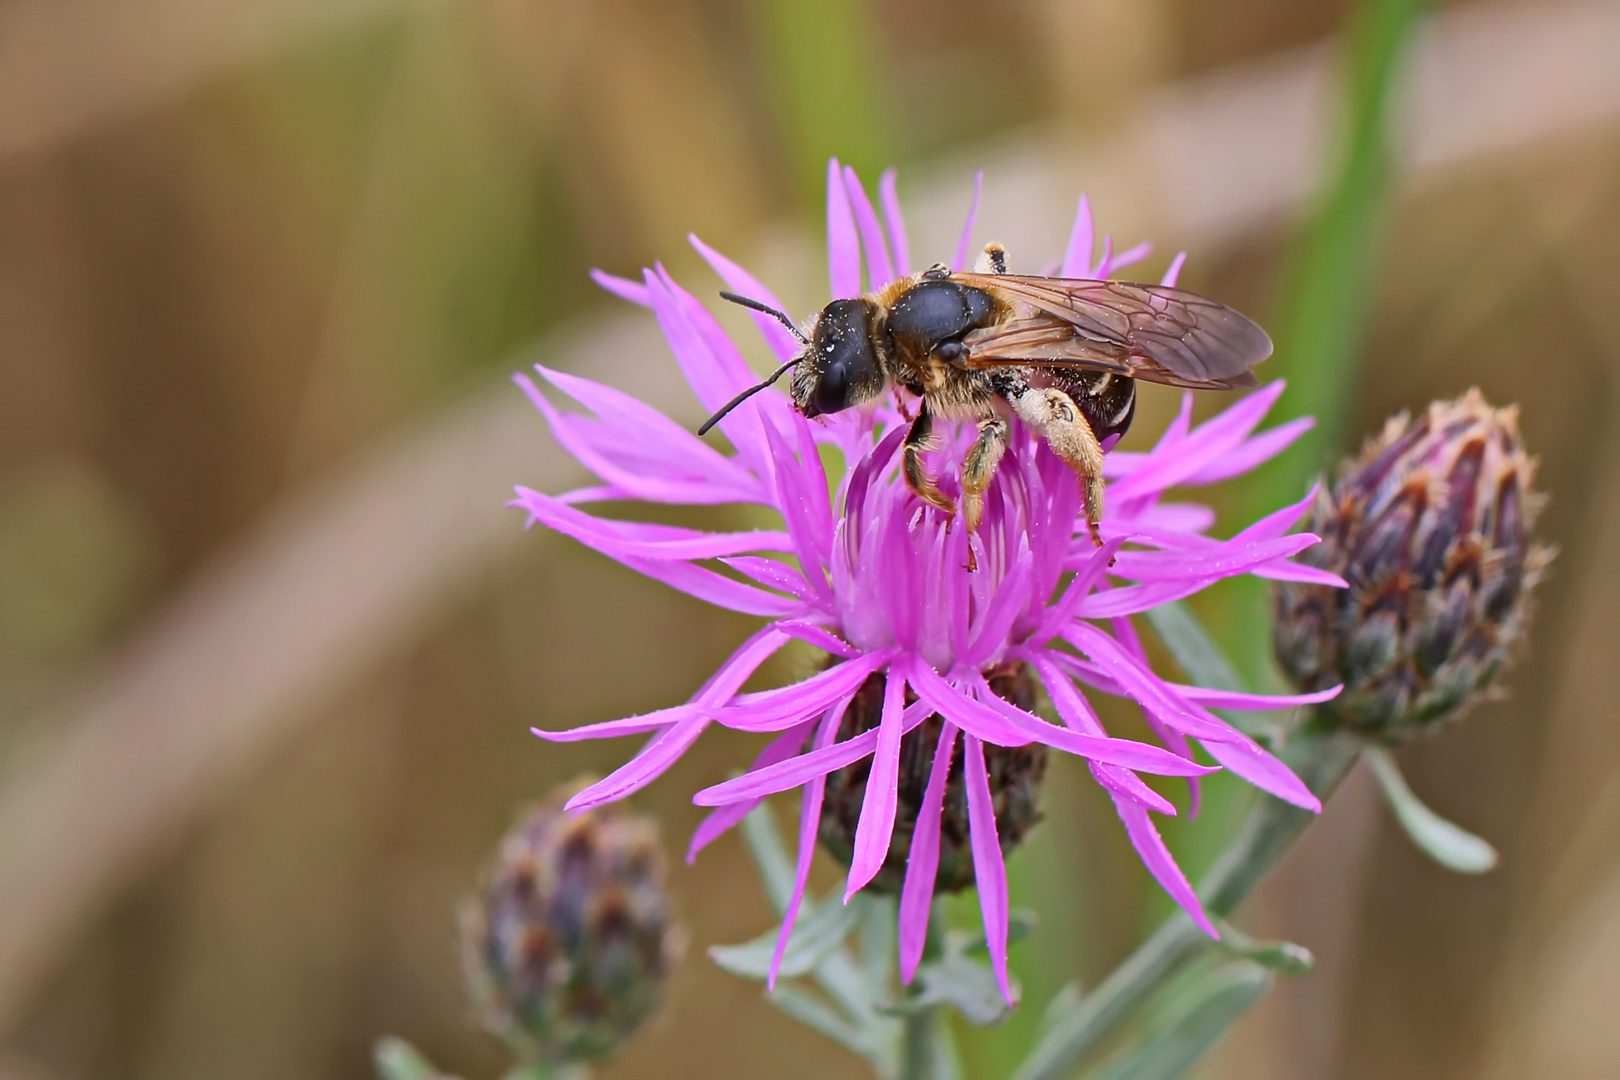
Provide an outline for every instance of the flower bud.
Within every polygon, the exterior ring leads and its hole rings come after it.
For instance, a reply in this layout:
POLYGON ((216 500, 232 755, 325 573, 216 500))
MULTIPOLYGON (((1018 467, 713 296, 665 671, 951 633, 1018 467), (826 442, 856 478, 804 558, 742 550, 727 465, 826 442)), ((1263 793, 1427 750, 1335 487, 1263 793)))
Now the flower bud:
POLYGON ((1515 408, 1492 409, 1475 389, 1454 401, 1433 403, 1414 421, 1402 413, 1345 466, 1331 494, 1320 495, 1308 527, 1324 539, 1300 559, 1345 578, 1350 588, 1288 582, 1275 588, 1275 650, 1283 669, 1300 687, 1314 691, 1342 682, 1346 690, 1330 707, 1341 722, 1386 741, 1395 741, 1456 715, 1496 678, 1525 632, 1532 589, 1551 553, 1530 543, 1528 535, 1543 498, 1532 491, 1535 463, 1522 449, 1515 408))
MULTIPOLYGON (((984 753, 1000 845, 1004 854, 1014 849, 1040 819, 1037 804, 1047 765, 1047 749, 1034 741, 1024 746, 1006 747, 985 743, 984 753)), ((901 741, 896 818, 888 857, 868 887, 882 894, 900 893, 917 818, 925 793, 944 720, 936 713, 905 735, 901 741)), ((962 739, 956 739, 945 787, 940 834, 940 853, 935 887, 937 892, 957 892, 973 884, 975 876, 970 844, 962 739)), ((820 844, 842 864, 850 865, 872 759, 868 757, 828 775, 819 830, 820 844)), ((879 725, 886 682, 881 674, 869 677, 846 710, 836 737, 842 742, 879 725)), ((1037 684, 1026 664, 1010 662, 984 674, 992 690, 1004 700, 1032 712, 1037 698, 1037 684)), ((906 704, 917 700, 908 689, 906 704)))
POLYGON ((569 817, 562 804, 584 784, 575 784, 523 815, 503 839, 479 891, 460 907, 463 968, 478 1021, 523 1061, 576 1062, 598 1058, 610 1053, 655 1011, 679 947, 664 891, 664 867, 653 820, 615 807, 601 807, 569 817))

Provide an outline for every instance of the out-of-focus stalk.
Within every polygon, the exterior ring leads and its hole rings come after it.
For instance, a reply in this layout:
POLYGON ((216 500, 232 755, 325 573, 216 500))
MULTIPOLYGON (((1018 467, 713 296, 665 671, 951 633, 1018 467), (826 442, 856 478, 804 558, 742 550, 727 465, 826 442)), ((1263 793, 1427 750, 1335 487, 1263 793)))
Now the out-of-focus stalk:
MULTIPOLYGON (((1275 314, 1267 325, 1278 346, 1266 374, 1286 376, 1289 385, 1280 401, 1284 416, 1314 415, 1318 425, 1292 451, 1269 462, 1235 487, 1238 521, 1298 499, 1344 445, 1349 424, 1354 422, 1362 343, 1378 249, 1378 233, 1392 170, 1387 118, 1402 64, 1425 0, 1363 0, 1346 29, 1340 137, 1328 184, 1286 264, 1275 314)), ((1265 582, 1244 577, 1224 585, 1207 617, 1230 645, 1228 651, 1242 678, 1254 688, 1279 689, 1283 684, 1272 659, 1270 605, 1265 582)), ((1217 778, 1206 784, 1203 808, 1196 827, 1168 830, 1167 839, 1182 867, 1193 876, 1206 871, 1231 839, 1250 800, 1248 787, 1217 778)))
MULTIPOLYGON (((1388 118, 1400 71, 1426 0, 1364 0, 1348 27, 1341 139, 1329 184, 1285 267, 1275 313, 1267 326, 1276 341, 1276 356, 1267 373, 1286 377, 1289 385, 1278 405, 1284 416, 1315 416, 1318 425, 1301 439, 1293 453, 1282 455, 1251 475, 1243 484, 1241 512, 1273 507, 1298 498, 1334 455, 1343 451, 1359 397, 1360 364, 1385 203, 1393 169, 1388 118)), ((1245 580, 1235 592, 1225 620, 1240 669, 1251 679, 1270 675, 1269 620, 1264 583, 1245 580)))

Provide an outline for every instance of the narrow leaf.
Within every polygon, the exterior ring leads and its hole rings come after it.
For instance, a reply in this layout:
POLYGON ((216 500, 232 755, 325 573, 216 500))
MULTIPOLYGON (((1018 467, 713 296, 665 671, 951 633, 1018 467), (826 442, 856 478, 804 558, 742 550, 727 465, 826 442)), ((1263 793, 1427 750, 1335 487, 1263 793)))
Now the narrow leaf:
POLYGON ((766 893, 779 915, 785 912, 792 892, 794 879, 794 866, 787 853, 768 805, 762 804, 743 819, 741 828, 751 855, 759 872, 766 893))
POLYGON ((385 1036, 376 1043, 373 1050, 374 1065, 381 1080, 442 1080, 444 1075, 417 1049, 404 1040, 395 1036, 385 1036))
POLYGON ((1272 985, 1273 975, 1262 966, 1244 961, 1214 970, 1178 994, 1178 1008, 1147 1036, 1142 1046, 1098 1075, 1101 1080, 1174 1080, 1184 1075, 1245 1013, 1262 999, 1272 985))
MULTIPOLYGON (((807 974, 842 945, 857 924, 862 911, 861 904, 846 905, 830 900, 815 905, 798 920, 784 950, 778 973, 780 977, 789 978, 807 974)), ((778 936, 777 931, 772 930, 746 943, 728 946, 720 945, 710 947, 708 954, 717 965, 734 974, 750 979, 765 980, 769 974, 778 936)))
POLYGON ((819 999, 792 987, 780 987, 765 996, 769 1003, 790 1018, 819 1032, 860 1056, 871 1059, 875 1050, 866 1031, 841 1015, 833 1008, 819 999))
POLYGON ((1407 784, 1393 756, 1383 747, 1369 747, 1363 753, 1378 779, 1388 802, 1398 821, 1414 844, 1441 865, 1458 873, 1479 874, 1491 870, 1498 862, 1498 853, 1488 842, 1447 821, 1423 804, 1407 784))

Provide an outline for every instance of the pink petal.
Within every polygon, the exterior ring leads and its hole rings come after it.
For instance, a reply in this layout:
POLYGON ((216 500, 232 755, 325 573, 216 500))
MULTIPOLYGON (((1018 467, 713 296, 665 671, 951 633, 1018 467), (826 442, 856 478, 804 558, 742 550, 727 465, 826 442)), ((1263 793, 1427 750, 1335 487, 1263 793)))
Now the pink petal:
MULTIPOLYGON (((808 782, 802 797, 801 816, 794 885, 784 917, 768 974, 767 987, 773 991, 780 967, 805 892, 810 865, 814 852, 824 793, 825 775, 808 782)), ((824 748, 837 730, 839 718, 843 711, 842 707, 836 711, 830 710, 822 719, 816 738, 817 749, 824 748)))
POLYGON ((882 650, 836 666, 792 685, 756 695, 745 695, 733 705, 717 712, 715 718, 724 725, 735 729, 756 731, 779 730, 798 722, 808 715, 819 712, 845 693, 852 693, 867 677, 890 662, 892 651, 882 650))
POLYGON ((981 741, 971 735, 964 735, 965 781, 969 815, 970 842, 987 945, 999 987, 1009 1007, 1015 1004, 1010 988, 1007 970, 1008 898, 1005 864, 1000 847, 981 741))
POLYGON ((899 950, 903 985, 910 985, 925 949, 940 852, 940 836, 943 799, 958 730, 948 721, 943 724, 932 763, 928 782, 915 825, 899 907, 899 950))
POLYGON ((643 307, 651 307, 651 300, 647 287, 642 283, 612 275, 598 269, 593 269, 590 273, 591 278, 601 287, 614 295, 643 307))
POLYGON ((860 248, 853 215, 839 162, 834 158, 829 161, 827 180, 827 222, 828 256, 831 295, 833 299, 853 298, 861 294, 860 248))
POLYGON ((636 557, 618 557, 618 561, 644 575, 712 605, 745 614, 774 618, 801 611, 803 605, 798 601, 778 596, 686 562, 676 561, 658 561, 636 557))
POLYGON ((910 276, 912 269, 907 233, 896 188, 896 172, 892 168, 885 171, 880 178, 880 194, 887 229, 893 250, 896 273, 901 276, 910 276))
POLYGON ((1185 263, 1187 256, 1187 252, 1181 251, 1174 258, 1161 279, 1161 285, 1168 287, 1175 287, 1185 263))
POLYGON ((693 703, 713 707, 728 701, 766 659, 773 655, 789 641, 789 636, 774 626, 767 626, 750 635, 709 677, 691 699, 693 703))
POLYGON ((659 560, 681 560, 715 558, 751 551, 791 551, 791 538, 785 533, 769 531, 729 533, 703 533, 690 530, 669 530, 676 535, 649 536, 651 530, 639 523, 604 520, 584 513, 558 500, 527 488, 518 487, 514 503, 542 524, 613 558, 632 557, 659 560))
POLYGON ((1056 604, 1049 608, 1041 628, 1027 640, 1031 647, 1045 644, 1073 619, 1097 582, 1118 554, 1121 546, 1130 538, 1116 535, 1107 540, 1102 548, 1093 550, 1075 569, 1075 573, 1063 595, 1056 604))
POLYGON ((1237 541, 1218 543, 1192 551, 1172 552, 1154 552, 1136 551, 1121 553, 1110 572, 1118 577, 1144 582, 1183 582, 1191 578, 1214 579, 1230 577, 1249 572, 1258 567, 1294 555, 1318 543, 1312 534, 1296 534, 1274 539, 1245 543, 1237 541))
POLYGON ((728 478, 719 481, 702 475, 684 479, 671 479, 627 468, 622 454, 609 449, 593 436, 589 428, 602 426, 579 417, 561 415, 526 376, 520 374, 513 377, 546 419, 557 442, 591 472, 626 495, 649 501, 704 505, 749 501, 766 502, 765 488, 750 478, 744 486, 728 478))
POLYGON ((1271 580, 1288 581, 1342 588, 1349 588, 1348 583, 1344 578, 1325 570, 1291 562, 1281 562, 1253 570, 1254 576, 1271 580))
POLYGON ((877 742, 860 813, 845 894, 845 903, 880 871, 888 855, 897 812, 899 763, 902 715, 906 682, 903 675, 891 669, 887 680, 877 742))
POLYGON ((896 276, 891 262, 882 228, 869 198, 854 169, 845 165, 844 172, 845 188, 853 209, 862 245, 866 253, 869 287, 875 290, 894 280, 896 276))
POLYGON ((795 567, 781 561, 763 557, 745 556, 719 559, 723 564, 744 574, 760 585, 786 593, 801 601, 810 602, 816 600, 816 594, 804 577, 795 567))
POLYGON ((660 729, 697 714, 691 703, 678 706, 617 720, 586 725, 559 731, 550 731, 535 727, 530 728, 531 733, 549 742, 566 743, 646 733, 660 729))
POLYGON ((1279 380, 1250 394, 1221 414, 1206 422, 1175 444, 1173 452, 1161 452, 1156 448, 1151 461, 1118 483, 1111 493, 1122 501, 1157 493, 1183 482, 1233 451, 1263 418, 1282 391, 1283 383, 1279 380))
POLYGON ((1240 447, 1188 477, 1184 482, 1188 486, 1209 484, 1247 473, 1280 453, 1294 443, 1301 435, 1315 426, 1314 417, 1303 417, 1285 423, 1246 440, 1240 447))
POLYGON ((1033 739, 1091 761, 1162 775, 1181 776, 1205 775, 1215 770, 1155 746, 1135 741, 1087 734, 1049 724, 994 695, 982 678, 977 676, 976 683, 981 695, 970 704, 1001 714, 1033 739))
MULTIPOLYGON (((730 804, 714 809, 695 830, 684 861, 691 866, 700 851, 737 824, 763 800, 754 800, 730 804)), ((813 730, 813 720, 781 733, 761 750, 749 767, 751 772, 796 755, 813 730)))
POLYGON ((1083 193, 1079 199, 1077 213, 1058 276, 1077 279, 1089 277, 1091 268, 1091 257, 1094 247, 1094 225, 1088 199, 1083 193))
POLYGON ((958 661, 965 666, 980 667, 999 649, 1007 645, 1007 638, 1014 621, 1022 612, 1027 602, 1031 562, 1031 554, 1026 548, 1001 583, 985 612, 979 630, 966 654, 958 661))
POLYGON ((1145 241, 1113 257, 1105 272, 1100 272, 1097 277, 1106 277, 1123 268, 1139 262, 1146 258, 1153 250, 1152 243, 1145 241))
POLYGON ((831 654, 846 659, 851 659, 861 655, 859 650, 836 636, 830 631, 814 624, 800 621, 783 621, 775 624, 777 630, 831 654))
MULTIPOLYGON (((743 800, 766 796, 797 787, 811 779, 843 768, 874 752, 879 732, 874 728, 853 737, 743 775, 698 791, 693 797, 694 805, 719 806, 743 800)), ((917 702, 905 710, 902 721, 902 734, 909 732, 929 716, 933 710, 917 702)))
POLYGON ((1173 728, 1202 739, 1229 737, 1229 726, 1212 719, 1206 719, 1180 698, 1150 669, 1143 667, 1110 637, 1089 624, 1077 622, 1070 625, 1064 636, 1094 661, 1148 711, 1173 728))
POLYGON ((1166 891, 1186 912, 1198 927, 1211 937, 1219 940, 1220 936, 1209 920, 1196 894, 1180 870, 1145 810, 1131 801, 1115 796, 1114 803, 1132 843, 1148 870, 1166 891))
POLYGON ((954 271, 960 271, 967 265, 972 239, 972 233, 982 194, 983 170, 975 172, 973 196, 956 253, 950 268, 954 271))
POLYGON ((581 810, 620 799, 645 786, 666 771, 696 740, 710 722, 705 716, 681 720, 657 735, 645 746, 640 754, 605 778, 584 789, 568 800, 564 809, 571 811, 581 810))
MULTIPOLYGON (((732 291, 763 303, 789 314, 775 295, 745 269, 703 242, 694 234, 688 234, 688 240, 732 291)), ((802 345, 794 335, 774 317, 750 310, 749 315, 780 362, 793 359, 802 350, 802 345)))
POLYGON ((1220 741, 1200 737, 1200 743, 1222 766, 1256 786, 1292 804, 1319 814, 1321 803, 1289 768, 1252 740, 1233 729, 1233 736, 1220 741))
POLYGON ((1266 711, 1286 709, 1297 706, 1320 703, 1337 697, 1342 690, 1342 686, 1312 693, 1292 695, 1265 695, 1233 692, 1176 684, 1170 684, 1174 690, 1187 700, 1206 707, 1266 711))

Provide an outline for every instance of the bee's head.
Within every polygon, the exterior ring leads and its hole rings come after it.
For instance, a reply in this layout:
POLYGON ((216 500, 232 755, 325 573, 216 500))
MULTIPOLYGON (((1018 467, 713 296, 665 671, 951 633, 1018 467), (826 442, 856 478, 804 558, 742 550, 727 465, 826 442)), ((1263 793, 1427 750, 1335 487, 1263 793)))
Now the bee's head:
POLYGON ((884 384, 884 374, 878 359, 874 342, 875 305, 864 299, 844 299, 828 304, 816 319, 810 341, 795 367, 792 380, 792 397, 800 412, 807 417, 835 413, 866 401, 880 393, 884 384))

